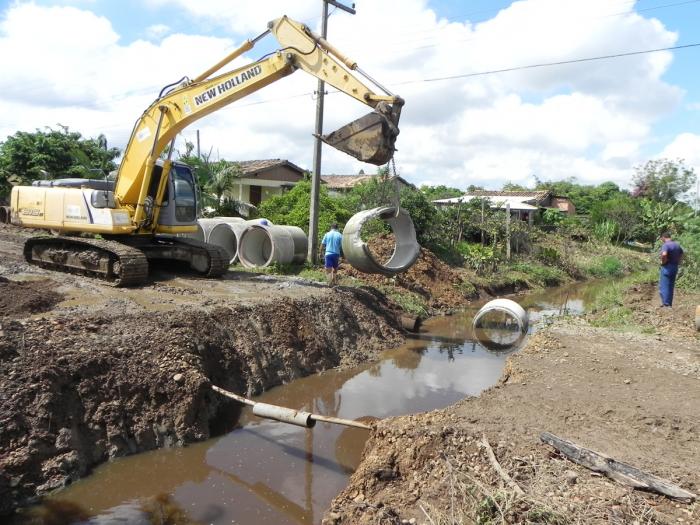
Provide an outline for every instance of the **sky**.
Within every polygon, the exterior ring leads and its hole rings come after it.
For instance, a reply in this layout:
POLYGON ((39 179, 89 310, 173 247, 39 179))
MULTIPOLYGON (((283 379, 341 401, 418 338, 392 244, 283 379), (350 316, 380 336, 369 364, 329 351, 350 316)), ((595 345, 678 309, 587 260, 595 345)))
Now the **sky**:
MULTIPOLYGON (((414 184, 444 185, 465 189, 471 184, 496 189, 508 182, 531 186, 537 180, 571 179, 588 184, 612 181, 629 188, 635 168, 654 158, 682 159, 700 174, 700 77, 697 73, 700 45, 700 0, 401 0, 355 0, 355 16, 331 7, 327 39, 387 88, 405 99, 395 157, 398 173, 414 184), (522 68, 528 66, 681 46, 687 48, 550 66, 522 68)), ((20 0, 0 2, 0 89, 4 104, 0 126, 0 142, 13 133, 65 126, 90 138, 104 133, 111 146, 124 147, 137 117, 154 101, 162 87, 186 75, 193 78, 243 42, 265 30, 267 22, 285 14, 320 31, 321 0, 20 0)), ((226 160, 286 159, 310 171, 313 165, 316 78, 299 71, 190 125, 179 137, 175 148, 182 151, 199 129, 202 152, 226 160)), ((368 112, 369 108, 332 88, 326 99, 324 130, 325 134, 368 112)), ((374 173, 378 169, 323 145, 322 174, 374 173)), ((270 35, 233 64, 237 66, 256 60, 278 46, 270 35)))

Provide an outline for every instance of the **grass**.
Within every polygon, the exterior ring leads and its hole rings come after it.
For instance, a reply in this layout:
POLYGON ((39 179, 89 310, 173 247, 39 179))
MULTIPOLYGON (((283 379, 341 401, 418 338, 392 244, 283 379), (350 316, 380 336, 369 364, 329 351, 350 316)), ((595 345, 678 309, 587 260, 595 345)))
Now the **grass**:
POLYGON ((405 311, 408 313, 425 318, 429 316, 429 307, 424 298, 418 294, 413 292, 407 291, 403 289, 391 286, 381 285, 379 287, 382 292, 401 307, 405 311))
POLYGON ((560 268, 541 264, 533 262, 526 262, 524 261, 511 264, 505 274, 510 275, 515 278, 522 278, 532 287, 540 287, 557 286, 568 280, 566 273, 560 268))
POLYGON ((612 278, 624 275, 625 269, 622 262, 619 258, 609 255, 611 256, 606 256, 596 261, 591 265, 585 268, 586 273, 597 278, 612 278))
POLYGON ((598 295, 591 309, 592 316, 590 320, 592 326, 603 327, 648 333, 654 332, 653 327, 643 327, 634 322, 632 309, 624 305, 624 293, 632 286, 656 281, 656 272, 652 269, 647 271, 635 274, 617 282, 613 282, 598 295))

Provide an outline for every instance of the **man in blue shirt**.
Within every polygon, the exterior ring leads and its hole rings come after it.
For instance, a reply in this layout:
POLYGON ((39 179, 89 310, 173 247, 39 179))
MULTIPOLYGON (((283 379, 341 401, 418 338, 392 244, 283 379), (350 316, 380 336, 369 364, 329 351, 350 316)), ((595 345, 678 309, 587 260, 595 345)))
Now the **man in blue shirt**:
POLYGON ((661 236, 662 245, 660 254, 661 262, 659 286, 662 307, 671 307, 673 300, 675 282, 679 266, 683 256, 683 249, 677 242, 672 240, 670 233, 665 232, 661 236))
POLYGON ((336 284, 337 274, 341 252, 342 238, 342 234, 338 231, 338 227, 337 223, 333 223, 330 230, 324 236, 321 242, 321 248, 325 248, 325 265, 326 273, 330 275, 329 284, 332 286, 336 284))

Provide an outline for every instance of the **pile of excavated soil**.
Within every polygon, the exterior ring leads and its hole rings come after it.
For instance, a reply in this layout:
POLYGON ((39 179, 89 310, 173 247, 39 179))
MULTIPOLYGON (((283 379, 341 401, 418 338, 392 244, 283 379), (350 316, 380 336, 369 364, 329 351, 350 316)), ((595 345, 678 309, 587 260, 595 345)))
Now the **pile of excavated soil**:
POLYGON ((666 479, 696 494, 700 492, 700 350, 696 339, 673 334, 661 336, 636 333, 624 333, 587 326, 582 320, 565 324, 558 324, 532 337, 525 351, 510 357, 501 383, 476 398, 469 398, 443 410, 382 421, 370 437, 359 466, 346 489, 334 501, 324 520, 324 524, 416 523, 616 523, 700 523, 700 508, 623 486, 567 460, 539 440, 540 433, 547 431, 666 479), (519 497, 496 471, 480 441, 485 436, 501 466, 525 492, 519 497))
MULTIPOLYGON (((428 306, 435 312, 447 312, 463 306, 466 301, 477 298, 477 293, 473 286, 465 282, 463 272, 446 264, 439 259, 429 249, 421 248, 419 257, 414 265, 406 272, 398 275, 391 279, 375 274, 365 274, 355 269, 348 264, 342 264, 338 275, 354 277, 372 284, 390 284, 421 295, 427 302, 428 306)), ((368 244, 373 254, 378 261, 387 261, 393 252, 395 244, 393 236, 384 236, 371 239, 368 244)))
POLYGON ((673 308, 659 308, 660 300, 657 286, 650 284, 632 286, 624 295, 624 305, 630 308, 635 323, 652 328, 662 334, 672 334, 695 338, 700 342, 700 333, 695 328, 694 320, 696 307, 700 304, 700 298, 696 295, 677 292, 674 301, 673 308))
POLYGON ((45 493, 82 477, 95 465, 112 458, 159 447, 178 445, 208 438, 214 427, 235 421, 230 413, 237 405, 211 391, 210 384, 251 396, 266 388, 333 367, 354 365, 375 358, 377 352, 403 342, 403 333, 381 298, 362 290, 335 290, 323 295, 298 299, 278 298, 247 305, 240 304, 203 310, 183 308, 170 313, 146 312, 124 314, 52 315, 46 319, 4 320, 0 337, 0 515, 5 514, 45 493), (220 415, 230 412, 225 422, 220 415))
POLYGON ((0 276, 0 319, 24 317, 33 314, 49 311, 56 304, 63 299, 63 295, 54 291, 58 285, 54 281, 47 279, 28 281, 12 281, 0 276))

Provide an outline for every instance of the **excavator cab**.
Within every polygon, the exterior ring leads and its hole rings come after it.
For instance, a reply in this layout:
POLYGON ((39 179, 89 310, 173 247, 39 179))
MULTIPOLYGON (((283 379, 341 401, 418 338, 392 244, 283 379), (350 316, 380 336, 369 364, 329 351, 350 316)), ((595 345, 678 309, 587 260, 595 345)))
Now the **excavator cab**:
POLYGON ((345 125, 334 132, 321 136, 321 140, 333 147, 361 161, 377 165, 384 165, 393 157, 395 149, 395 142, 399 132, 398 124, 403 103, 403 99, 391 105, 385 102, 378 103, 375 110, 345 125))

